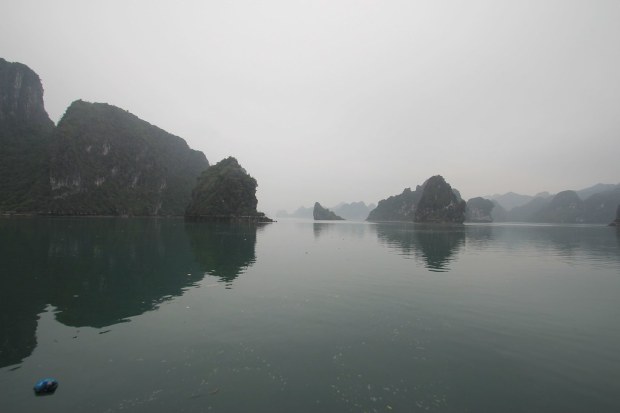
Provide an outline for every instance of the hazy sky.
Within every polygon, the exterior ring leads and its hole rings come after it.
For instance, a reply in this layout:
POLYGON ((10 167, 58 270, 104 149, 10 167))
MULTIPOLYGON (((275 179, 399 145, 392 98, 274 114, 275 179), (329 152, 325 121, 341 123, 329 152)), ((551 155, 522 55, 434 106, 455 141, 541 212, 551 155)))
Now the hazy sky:
POLYGON ((55 122, 74 99, 114 104, 184 139, 193 148, 203 151, 212 164, 232 154, 258 181, 259 209, 271 212, 320 202, 328 206, 344 201, 374 202, 421 183, 431 175, 440 174, 466 198, 509 191, 531 194, 546 190, 580 189, 598 182, 620 183, 620 0, 593 0, 341 1, 337 0, 227 1, 134 1, 0 0, 0 57, 27 64, 42 77, 47 111, 55 122))

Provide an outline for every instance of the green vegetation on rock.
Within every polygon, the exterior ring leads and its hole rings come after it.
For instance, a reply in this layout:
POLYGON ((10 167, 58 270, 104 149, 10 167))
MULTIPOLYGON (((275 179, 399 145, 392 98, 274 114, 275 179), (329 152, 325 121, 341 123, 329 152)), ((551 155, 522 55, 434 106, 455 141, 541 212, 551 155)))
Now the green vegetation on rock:
POLYGON ((192 190, 191 201, 185 211, 186 217, 219 220, 225 220, 248 219, 256 221, 271 221, 264 214, 256 210, 258 202, 256 196, 257 181, 242 168, 234 157, 228 157, 205 170, 199 178, 196 187, 192 190))

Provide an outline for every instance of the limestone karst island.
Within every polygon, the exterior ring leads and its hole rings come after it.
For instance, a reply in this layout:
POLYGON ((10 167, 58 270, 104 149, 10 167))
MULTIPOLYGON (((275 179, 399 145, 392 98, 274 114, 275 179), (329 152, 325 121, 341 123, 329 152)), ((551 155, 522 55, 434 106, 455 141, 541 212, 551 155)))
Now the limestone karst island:
POLYGON ((43 89, 39 76, 25 65, 0 59, 0 200, 0 213, 11 214, 141 216, 184 216, 209 220, 246 220, 266 222, 271 221, 265 215, 256 211, 256 180, 248 175, 233 157, 227 158, 211 168, 204 153, 190 148, 184 140, 142 120, 123 109, 104 103, 93 103, 77 100, 70 105, 56 127, 50 119, 43 104, 43 89))

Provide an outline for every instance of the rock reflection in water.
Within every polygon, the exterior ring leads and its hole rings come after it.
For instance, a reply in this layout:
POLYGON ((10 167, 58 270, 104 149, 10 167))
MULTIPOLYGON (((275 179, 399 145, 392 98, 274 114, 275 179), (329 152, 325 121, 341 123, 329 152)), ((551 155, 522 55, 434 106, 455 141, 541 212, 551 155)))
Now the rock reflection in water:
POLYGON ((364 223, 349 221, 340 221, 336 222, 313 222, 313 229, 314 237, 317 238, 327 234, 331 234, 335 237, 343 237, 361 239, 365 237, 368 229, 368 224, 364 223))
POLYGON ((31 354, 36 345, 35 335, 38 317, 49 304, 56 308, 55 319, 68 326, 79 327, 86 326, 100 328, 118 323, 156 308, 164 301, 179 295, 202 279, 203 275, 196 265, 182 220, 176 219, 60 218, 0 219, 0 261, 4 267, 0 281, 0 367, 15 364, 31 354))
POLYGON ((216 277, 226 284, 226 288, 231 288, 234 280, 256 261, 255 251, 257 232, 264 226, 260 224, 232 223, 187 222, 186 229, 195 258, 203 272, 216 277))
POLYGON ((57 319, 65 325, 102 327, 114 324, 156 308, 161 302, 180 295, 189 287, 201 280, 202 275, 195 264, 181 220, 143 219, 83 219, 61 227, 51 235, 48 257, 49 268, 54 278, 53 293, 51 303, 58 308, 57 319))
POLYGON ((418 225, 400 223, 398 224, 377 224, 375 227, 378 239, 385 244, 400 251, 403 255, 412 257, 423 262, 426 268, 435 272, 442 272, 449 271, 449 265, 455 255, 465 242, 465 230, 464 226, 418 225))

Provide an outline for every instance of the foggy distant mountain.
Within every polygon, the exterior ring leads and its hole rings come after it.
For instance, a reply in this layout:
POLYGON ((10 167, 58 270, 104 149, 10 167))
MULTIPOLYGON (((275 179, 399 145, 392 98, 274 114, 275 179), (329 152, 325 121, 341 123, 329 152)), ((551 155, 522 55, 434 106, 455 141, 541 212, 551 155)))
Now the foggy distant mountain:
POLYGON ((372 204, 367 205, 362 201, 357 202, 347 203, 341 203, 334 207, 330 208, 333 212, 347 220, 358 221, 363 221, 367 218, 369 214, 377 205, 370 203, 372 204))
POLYGON ((587 188, 576 191, 579 197, 584 200, 595 194, 610 191, 620 187, 620 184, 605 184, 599 183, 587 188))
POLYGON ((301 205, 298 209, 291 213, 289 213, 285 210, 281 210, 276 213, 276 217, 281 218, 296 218, 309 219, 313 219, 313 208, 311 207, 307 208, 301 205))
MULTIPOLYGON (((508 212, 507 220, 515 222, 567 223, 581 223, 604 224, 613 221, 617 207, 620 203, 620 185, 611 185, 612 189, 597 192, 583 200, 576 191, 569 190, 563 191, 552 197, 545 198, 537 197, 525 204, 514 208, 508 212)), ((598 188, 605 188, 603 185, 598 188)))
MULTIPOLYGON (((367 218, 369 213, 376 207, 375 204, 367 204, 362 201, 349 203, 341 202, 336 207, 327 208, 339 216, 347 220, 358 221, 363 221, 367 218)), ((277 212, 276 216, 280 218, 290 218, 313 219, 313 207, 307 207, 301 206, 291 214, 284 210, 281 210, 277 212)))
POLYGON ((620 204, 620 185, 616 185, 611 190, 595 193, 584 200, 584 222, 601 223, 608 223, 612 221, 615 215, 616 210, 620 204))
POLYGON ((513 192, 509 192, 504 194, 495 194, 491 196, 485 196, 482 198, 487 198, 492 200, 496 202, 501 206, 507 211, 509 211, 516 207, 524 205, 531 201, 535 198, 534 196, 518 194, 513 192))
POLYGON ((579 197, 575 191, 567 190, 559 193, 555 196, 545 205, 532 216, 531 220, 535 222, 560 223, 579 223, 584 222, 584 201, 579 197))
MULTIPOLYGON (((501 195, 497 194, 488 198, 495 204, 490 213, 491 222, 529 222, 552 223, 580 223, 607 224, 615 219, 615 214, 620 202, 620 184, 597 184, 579 191, 567 190, 552 196, 549 192, 541 192, 534 196, 518 194, 511 192, 501 195)), ((416 187, 415 191, 407 188, 400 194, 392 196, 380 201, 376 207, 372 204, 367 205, 363 202, 341 203, 329 209, 338 215, 348 220, 365 220, 377 222, 386 221, 413 221, 416 208, 424 188, 424 184, 416 187)), ((290 214, 285 211, 279 211, 276 216, 308 219, 313 219, 313 208, 302 207, 290 214)), ((458 197, 458 192, 452 188, 452 192, 458 197)), ((470 221, 480 220, 480 217, 472 220, 470 216, 470 221)), ((489 221, 489 217, 485 217, 484 221, 489 221)))
MULTIPOLYGON (((546 190, 545 192, 541 192, 533 196, 514 193, 515 192, 510 192, 503 194, 495 194, 491 196, 483 196, 494 201, 508 211, 510 211, 517 207, 524 206, 536 198, 549 199, 550 201, 553 195, 548 192, 546 190)), ((620 184, 606 184, 598 183, 598 184, 576 191, 575 191, 581 200, 585 200, 593 195, 613 190, 620 187, 620 184)), ((517 215, 521 215, 522 211, 517 211, 517 215)), ((536 201, 537 205, 540 201, 536 201)))
POLYGON ((492 201, 494 206, 491 212, 492 221, 495 222, 504 222, 508 221, 508 213, 505 208, 502 207, 497 201, 493 200, 492 201))
POLYGON ((508 211, 508 215, 507 220, 513 222, 533 222, 534 217, 537 215, 549 204, 550 200, 547 198, 540 197, 536 197, 527 202, 524 204, 516 206, 508 211))

